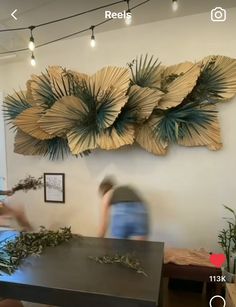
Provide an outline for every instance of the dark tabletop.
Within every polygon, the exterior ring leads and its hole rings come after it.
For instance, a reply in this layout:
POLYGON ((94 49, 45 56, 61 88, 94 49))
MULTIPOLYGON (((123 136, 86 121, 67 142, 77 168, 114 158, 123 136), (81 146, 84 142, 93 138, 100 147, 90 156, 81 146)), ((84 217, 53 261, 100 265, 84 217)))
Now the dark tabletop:
MULTIPOLYGON (((60 306, 103 307, 115 307, 158 306, 158 302, 161 278, 163 258, 163 243, 127 240, 105 239, 86 237, 75 237, 68 242, 54 248, 47 248, 40 257, 33 256, 26 259, 15 273, 11 275, 4 275, 0 276, 0 296, 60 306), (105 254, 113 254, 117 252, 121 254, 132 253, 140 260, 145 271, 148 275, 147 277, 129 269, 113 264, 99 264, 90 259, 89 256, 102 256, 105 254)), ((4 235, 12 235, 12 233, 6 231, 4 235)), ((3 232, 0 236, 0 241, 3 239, 3 232)))

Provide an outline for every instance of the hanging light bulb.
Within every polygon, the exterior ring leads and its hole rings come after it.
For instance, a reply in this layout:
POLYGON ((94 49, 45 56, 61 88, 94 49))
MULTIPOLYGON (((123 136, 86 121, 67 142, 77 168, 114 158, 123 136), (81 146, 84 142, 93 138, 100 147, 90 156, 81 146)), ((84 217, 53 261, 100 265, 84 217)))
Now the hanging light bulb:
POLYGON ((179 0, 172 0, 172 7, 173 11, 177 11, 179 6, 178 1, 179 0))
POLYGON ((130 5, 129 4, 130 0, 126 0, 128 8, 126 12, 126 14, 125 21, 126 25, 131 25, 132 21, 132 14, 130 9, 130 5))
POLYGON ((31 26, 29 27, 30 31, 30 35, 31 33, 29 42, 28 47, 30 51, 34 51, 35 49, 35 44, 33 35, 33 31, 35 27, 36 26, 31 26))
POLYGON ((95 39, 94 30, 95 26, 91 26, 90 28, 92 32, 90 43, 90 45, 93 49, 96 45, 96 41, 95 39))
POLYGON ((34 65, 35 67, 36 63, 35 57, 33 52, 32 51, 31 60, 30 62, 33 67, 34 65))

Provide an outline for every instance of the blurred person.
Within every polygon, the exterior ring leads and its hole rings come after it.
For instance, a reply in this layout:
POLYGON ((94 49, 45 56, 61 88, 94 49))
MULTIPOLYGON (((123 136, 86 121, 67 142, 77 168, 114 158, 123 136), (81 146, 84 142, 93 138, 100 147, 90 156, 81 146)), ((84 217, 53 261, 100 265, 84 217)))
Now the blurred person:
POLYGON ((20 227, 20 230, 27 231, 33 230, 27 218, 23 209, 19 207, 17 208, 13 208, 7 205, 6 204, 4 201, 0 201, 0 228, 3 227, 10 227, 7 225, 10 219, 12 219, 15 220, 20 227))
POLYGON ((146 240, 148 235, 149 229, 149 225, 148 214, 146 206, 143 200, 134 188, 130 186, 126 185, 116 186, 114 179, 106 177, 100 184, 99 187, 99 193, 102 198, 102 208, 101 221, 99 229, 99 237, 104 237, 106 233, 108 228, 110 228, 110 233, 113 238, 128 239, 142 240, 146 240))

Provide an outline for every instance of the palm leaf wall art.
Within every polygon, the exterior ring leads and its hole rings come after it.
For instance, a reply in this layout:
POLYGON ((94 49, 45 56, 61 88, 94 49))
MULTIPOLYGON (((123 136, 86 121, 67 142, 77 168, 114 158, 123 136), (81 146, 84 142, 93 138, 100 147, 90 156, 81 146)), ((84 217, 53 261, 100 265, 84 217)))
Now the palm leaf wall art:
POLYGON ((126 145, 132 145, 135 141, 146 150, 156 155, 165 155, 170 145, 175 144, 186 146, 205 146, 211 150, 219 150, 222 146, 218 116, 217 103, 229 101, 236 95, 236 60, 225 56, 210 56, 197 63, 186 62, 166 67, 153 57, 146 55, 135 59, 126 68, 118 67, 106 67, 101 69, 96 73, 90 76, 86 74, 65 69, 58 66, 49 67, 46 72, 38 76, 34 75, 27 83, 27 92, 22 91, 6 97, 3 109, 7 122, 16 129, 15 144, 15 152, 24 155, 37 155, 47 157, 52 160, 62 158, 70 153, 83 156, 89 153, 96 148, 111 150, 126 145))

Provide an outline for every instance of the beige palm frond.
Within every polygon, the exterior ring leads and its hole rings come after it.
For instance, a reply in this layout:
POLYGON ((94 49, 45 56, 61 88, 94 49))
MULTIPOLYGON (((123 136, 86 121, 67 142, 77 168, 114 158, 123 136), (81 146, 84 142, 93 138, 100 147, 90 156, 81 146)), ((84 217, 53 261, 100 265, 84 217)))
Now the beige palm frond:
MULTIPOLYGON (((112 125, 120 112, 122 107, 125 105, 128 99, 128 96, 126 96, 129 86, 130 82, 130 77, 129 70, 125 68, 115 67, 110 66, 101 69, 95 74, 85 80, 81 95, 85 97, 82 100, 86 102, 86 98, 85 95, 90 97, 93 101, 93 105, 97 106, 96 107, 97 117, 97 122, 100 129, 105 129, 112 125)), ((90 105, 91 108, 91 102, 90 105)))
POLYGON ((38 145, 43 141, 34 138, 28 134, 19 129, 17 129, 17 132, 15 136, 14 151, 16 153, 24 155, 32 155, 32 156, 36 155, 40 155, 41 153, 38 149, 38 145))
POLYGON ((15 137, 14 152, 19 154, 26 155, 37 155, 47 157, 51 160, 62 159, 69 154, 69 149, 67 140, 68 139, 55 137, 55 138, 47 140, 39 140, 25 133, 19 129, 17 129, 17 132, 15 137))
POLYGON ((166 140, 161 139, 159 135, 155 133, 153 128, 157 126, 160 120, 160 118, 152 116, 142 125, 142 126, 138 127, 136 137, 136 142, 143 148, 149 152, 154 154, 157 155, 164 155, 167 153, 168 147, 168 141, 166 140))
POLYGON ((48 73, 45 74, 43 73, 40 75, 32 75, 30 80, 28 80, 27 85, 27 93, 26 98, 30 101, 31 105, 38 105, 42 106, 46 108, 50 108, 57 99, 57 97, 53 92, 51 86, 51 82, 48 73))
POLYGON ((71 129, 67 134, 68 143, 72 154, 76 155, 81 154, 84 152, 97 148, 97 144, 98 136, 94 129, 90 130, 89 127, 88 127, 80 125, 71 129))
POLYGON ((132 124, 127 123, 122 126, 122 129, 117 129, 119 128, 115 125, 110 128, 105 129, 99 136, 98 141, 97 139, 98 146, 102 149, 109 150, 113 150, 121 147, 127 145, 132 145, 134 141, 135 137, 135 126, 132 124))
POLYGON ((136 123, 138 123, 145 120, 150 117, 154 109, 158 104, 163 95, 163 92, 159 90, 156 90, 148 88, 143 88, 136 85, 132 85, 128 93, 129 97, 128 101, 124 108, 130 113, 126 116, 129 116, 129 118, 133 118, 136 123))
POLYGON ((65 96, 60 99, 54 103, 54 104, 39 121, 40 127, 49 134, 60 136, 64 136, 75 126, 80 124, 81 118, 82 115, 86 116, 88 109, 84 103, 78 98, 74 96, 65 96))
POLYGON ((130 80, 130 74, 128 69, 126 68, 109 66, 101 69, 96 73, 89 77, 88 82, 86 79, 88 85, 92 88, 93 88, 93 94, 98 97, 98 99, 103 97, 106 94, 112 91, 119 91, 120 94, 125 95, 126 95, 130 80))
POLYGON ((90 76, 84 73, 76 72, 77 71, 68 70, 67 73, 75 82, 75 83, 80 84, 82 82, 84 81, 82 80, 88 80, 89 77, 90 76))
POLYGON ((51 135, 46 132, 42 129, 40 127, 38 123, 41 117, 44 113, 44 109, 42 107, 38 106, 34 106, 32 107, 27 109, 17 116, 15 120, 14 119, 14 124, 24 132, 30 135, 31 136, 36 138, 40 140, 45 140, 54 137, 54 135, 51 135))
POLYGON ((201 61, 199 65, 202 65, 201 74, 196 88, 192 95, 195 100, 202 100, 206 101, 210 103, 223 102, 227 101, 231 99, 235 96, 236 92, 236 59, 223 56, 208 56, 201 61))
MULTIPOLYGON (((220 130, 220 126, 217 114, 216 105, 204 105, 199 107, 202 111, 209 113, 215 113, 215 115, 211 117, 208 121, 206 121, 204 125, 196 125, 189 123, 187 133, 182 134, 180 130, 179 133, 178 141, 177 141, 179 145, 195 147, 193 146, 207 146, 208 149, 213 150, 218 150, 222 148, 222 144, 220 130)), ((178 130, 182 128, 179 127, 178 130)))
POLYGON ((180 64, 169 67, 164 71, 162 79, 162 89, 165 93, 165 94, 160 101, 158 107, 160 109, 166 109, 170 108, 175 107, 180 104, 193 89, 197 81, 200 74, 200 64, 194 64, 190 62, 186 62, 180 64))
POLYGON ((164 70, 164 65, 163 67, 159 61, 152 56, 150 58, 147 53, 145 56, 141 55, 142 56, 138 57, 130 63, 128 64, 131 71, 131 78, 132 84, 135 84, 141 87, 148 87, 154 89, 160 89, 161 85, 161 76, 164 70))
POLYGON ((60 98, 64 96, 68 96, 72 94, 72 90, 70 80, 66 71, 66 70, 59 66, 49 66, 47 70, 50 79, 51 85, 51 87, 53 92, 56 97, 60 98))

